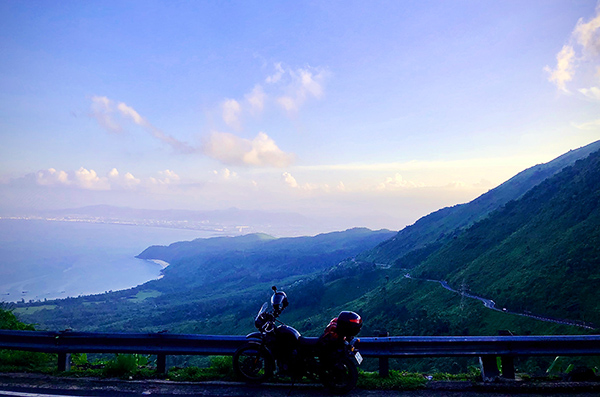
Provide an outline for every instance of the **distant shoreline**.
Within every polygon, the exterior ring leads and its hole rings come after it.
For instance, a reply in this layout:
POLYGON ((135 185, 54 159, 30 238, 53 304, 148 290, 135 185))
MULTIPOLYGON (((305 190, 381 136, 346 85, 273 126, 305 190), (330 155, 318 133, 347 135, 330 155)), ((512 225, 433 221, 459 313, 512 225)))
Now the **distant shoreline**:
POLYGON ((170 266, 170 263, 167 262, 162 260, 156 259, 145 259, 147 260, 155 263, 161 266, 162 269, 160 270, 164 270, 166 267, 170 266))
POLYGON ((0 302, 33 302, 100 294, 110 291, 126 290, 161 278, 163 270, 169 266, 168 262, 156 260, 150 262, 135 257, 143 250, 152 245, 167 245, 180 241, 188 241, 198 238, 207 238, 216 235, 212 232, 140 225, 113 224, 102 222, 88 222, 40 219, 23 219, 0 217, 0 256, 3 260, 0 264, 0 302))

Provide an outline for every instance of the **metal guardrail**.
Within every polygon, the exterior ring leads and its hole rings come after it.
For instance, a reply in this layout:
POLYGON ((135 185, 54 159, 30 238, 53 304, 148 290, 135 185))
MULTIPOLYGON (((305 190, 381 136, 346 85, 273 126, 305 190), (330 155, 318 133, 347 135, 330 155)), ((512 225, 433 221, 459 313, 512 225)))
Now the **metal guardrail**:
POLYGON ((199 335, 185 334, 153 333, 90 333, 66 331, 60 332, 28 331, 12 331, 0 330, 0 349, 7 349, 56 353, 128 353, 178 355, 232 355, 246 340, 244 336, 199 335))
MULTIPOLYGON (((503 377, 514 377, 513 357, 524 356, 545 356, 554 355, 569 356, 600 355, 600 335, 565 335, 561 336, 463 336, 412 337, 406 336, 360 338, 356 346, 364 357, 375 357, 380 359, 380 373, 385 375, 388 370, 388 358, 466 356, 479 357, 484 379, 492 379, 500 375, 496 362, 496 357, 502 357, 503 377)), ((57 332, 0 330, 0 349, 33 351, 59 354, 59 370, 68 370, 70 366, 70 353, 131 353, 157 355, 157 369, 161 372, 166 372, 166 355, 232 355, 247 339, 243 336, 200 335, 159 333, 88 333, 67 331, 57 332)))

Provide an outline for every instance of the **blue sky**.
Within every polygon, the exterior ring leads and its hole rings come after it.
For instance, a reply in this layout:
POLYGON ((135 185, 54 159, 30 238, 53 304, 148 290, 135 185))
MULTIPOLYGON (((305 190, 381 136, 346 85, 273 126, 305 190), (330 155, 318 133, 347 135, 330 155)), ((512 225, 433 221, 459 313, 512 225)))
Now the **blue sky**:
POLYGON ((597 1, 324 1, 230 1, 226 2, 140 1, 0 1, 0 209, 77 207, 93 203, 149 208, 221 209, 230 207, 293 212, 331 219, 331 225, 400 228, 441 207, 469 201, 526 168, 600 139, 600 15, 597 1))

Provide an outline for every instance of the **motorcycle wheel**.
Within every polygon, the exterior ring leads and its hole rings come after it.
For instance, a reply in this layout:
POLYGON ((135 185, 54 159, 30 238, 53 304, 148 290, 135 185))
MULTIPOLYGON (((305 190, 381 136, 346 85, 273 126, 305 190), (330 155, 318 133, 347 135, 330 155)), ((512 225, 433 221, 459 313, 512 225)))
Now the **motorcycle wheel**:
POLYGON ((356 366, 353 361, 346 357, 343 357, 334 364, 332 368, 325 369, 322 378, 322 382, 333 394, 346 394, 356 387, 358 376, 358 372, 356 366))
POLYGON ((274 368, 273 360, 268 351, 258 344, 249 344, 242 347, 235 352, 233 358, 233 369, 237 377, 241 378, 247 382, 256 383, 260 383, 266 381, 272 376, 274 368))

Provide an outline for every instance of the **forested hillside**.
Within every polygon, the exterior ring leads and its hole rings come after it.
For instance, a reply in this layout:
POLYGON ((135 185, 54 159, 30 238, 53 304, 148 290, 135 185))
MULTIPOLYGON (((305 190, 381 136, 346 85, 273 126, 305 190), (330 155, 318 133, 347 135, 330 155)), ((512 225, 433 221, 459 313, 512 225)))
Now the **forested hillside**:
POLYGON ((143 259, 160 259, 173 264, 164 270, 164 277, 161 281, 161 286, 168 286, 173 289, 211 288, 216 284, 226 285, 230 283, 250 285, 261 282, 270 282, 293 276, 308 274, 328 268, 347 258, 353 257, 395 234, 388 230, 372 231, 365 228, 354 228, 346 231, 322 234, 312 237, 276 238, 263 234, 256 234, 237 237, 221 237, 174 243, 167 247, 150 247, 138 256, 143 259))
MULTIPOLYGON (((541 321, 517 314, 533 313, 545 316, 599 324, 600 256, 600 152, 595 152, 551 176, 514 200, 507 202, 471 225, 455 229, 443 238, 408 252, 390 265, 365 261, 374 251, 370 249, 394 234, 388 231, 373 232, 363 229, 296 239, 276 239, 263 235, 201 240, 148 249, 140 256, 171 261, 164 278, 127 291, 20 307, 16 311, 26 320, 53 329, 73 328, 80 330, 157 331, 165 329, 175 332, 241 334, 252 330, 254 313, 270 295, 270 286, 274 284, 288 293, 290 305, 281 318, 307 335, 318 335, 330 319, 342 310, 356 310, 366 321, 361 335, 377 335, 384 330, 394 335, 495 335, 503 328, 519 334, 575 333, 594 332, 584 328, 541 321), (439 282, 429 280, 446 280, 453 289, 494 300, 499 308, 508 308, 507 312, 485 308, 482 302, 443 288, 439 282)), ((548 165, 513 178, 514 186, 528 185, 536 174, 556 167, 548 165)), ((442 210, 417 223, 451 224, 456 224, 451 213, 446 219, 442 210)), ((418 245, 420 232, 411 236, 418 245)))
POLYGON ((540 184, 517 201, 512 201, 486 219, 477 223, 449 244, 432 255, 414 271, 414 275, 426 278, 445 279, 455 285, 465 284, 475 293, 494 297, 499 304, 518 310, 526 310, 550 315, 591 321, 600 324, 599 308, 600 274, 600 152, 596 152, 540 184))
POLYGON ((551 322, 533 321, 511 313, 534 314, 548 318, 565 319, 599 325, 600 271, 600 152, 595 152, 533 188, 520 199, 510 202, 452 239, 425 258, 415 259, 410 273, 412 278, 400 276, 369 292, 349 305, 361 307, 366 318, 383 325, 394 334, 494 334, 501 329, 509 329, 517 333, 565 333, 598 332, 579 327, 565 327, 551 322), (507 309, 506 313, 485 308, 481 302, 443 288, 440 283, 427 280, 445 280, 456 290, 494 300, 498 307, 507 309))
POLYGON ((17 313, 28 321, 38 323, 49 329, 62 329, 128 331, 167 329, 180 332, 229 333, 236 332, 237 324, 233 324, 230 329, 218 327, 226 320, 249 318, 263 300, 267 298, 273 284, 284 286, 301 283, 327 269, 393 236, 395 232, 386 230, 372 231, 361 227, 341 232, 323 234, 312 237, 284 238, 277 239, 263 234, 258 234, 235 237, 220 237, 175 243, 167 247, 153 245, 138 256, 147 259, 159 259, 171 263, 164 271, 164 277, 133 289, 100 295, 45 302, 18 308, 17 313))
POLYGON ((600 140, 584 147, 569 152, 548 163, 534 166, 518 174, 506 182, 468 203, 440 209, 418 220, 415 224, 400 230, 396 236, 361 254, 359 258, 365 261, 392 264, 397 263, 401 266, 407 268, 415 266, 422 259, 439 248, 465 229, 477 221, 483 219, 492 212, 512 200, 516 200, 536 185, 577 161, 600 149, 600 140))

